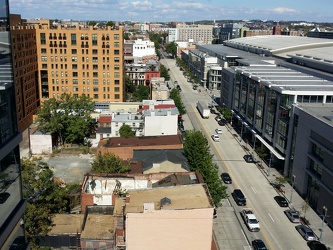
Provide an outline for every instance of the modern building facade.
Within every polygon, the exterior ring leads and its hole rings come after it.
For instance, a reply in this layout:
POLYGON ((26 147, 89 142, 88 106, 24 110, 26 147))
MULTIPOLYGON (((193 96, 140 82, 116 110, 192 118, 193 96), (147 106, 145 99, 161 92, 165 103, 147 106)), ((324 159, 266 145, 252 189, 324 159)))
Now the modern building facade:
POLYGON ((9 5, 7 0, 1 0, 2 14, 0 21, 0 79, 0 103, 1 105, 0 120, 0 173, 0 249, 7 249, 17 237, 24 237, 24 221, 23 217, 26 207, 26 202, 23 198, 22 193, 22 187, 20 171, 20 157, 19 146, 22 136, 18 129, 16 109, 16 92, 15 85, 13 81, 13 68, 9 10, 9 5))
POLYGON ((95 28, 91 26, 87 28, 77 26, 71 27, 53 26, 49 20, 41 20, 39 25, 35 25, 37 46, 39 95, 41 102, 45 101, 51 98, 59 98, 62 93, 69 93, 75 96, 84 94, 98 102, 123 101, 124 93, 124 57, 123 27, 118 26, 101 28, 95 28))
POLYGON ((241 37, 241 30, 243 27, 243 25, 238 23, 229 23, 227 24, 223 24, 219 31, 219 42, 221 45, 224 41, 241 37))

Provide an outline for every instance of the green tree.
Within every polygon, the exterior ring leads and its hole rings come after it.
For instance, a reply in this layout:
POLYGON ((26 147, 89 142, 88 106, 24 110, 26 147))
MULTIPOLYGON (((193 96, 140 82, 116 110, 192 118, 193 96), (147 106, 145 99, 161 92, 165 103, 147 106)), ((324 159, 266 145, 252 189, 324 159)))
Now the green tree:
POLYGON ((148 86, 140 85, 134 90, 133 95, 133 101, 135 101, 140 102, 140 101, 149 99, 150 95, 150 87, 148 86))
POLYGON ((124 138, 135 136, 135 131, 133 131, 131 127, 129 125, 125 124, 124 124, 120 127, 119 132, 121 137, 126 137, 124 138))
POLYGON ((95 110, 94 103, 91 99, 84 95, 78 97, 74 97, 69 94, 62 94, 60 99, 51 98, 47 101, 37 110, 39 129, 44 133, 48 132, 52 134, 57 138, 58 138, 61 144, 66 143, 83 143, 85 137, 89 136, 93 129, 93 125, 91 117, 91 113, 95 110))
POLYGON ((58 183, 53 181, 54 173, 47 164, 43 162, 32 160, 24 160, 21 164, 22 170, 21 174, 22 178, 22 186, 23 196, 27 201, 27 207, 24 219, 25 219, 25 227, 28 239, 34 247, 38 244, 37 236, 45 236, 48 232, 52 222, 52 214, 57 213, 65 213, 67 206, 67 199, 68 192, 67 188, 63 187, 58 183))
POLYGON ((96 157, 96 158, 92 164, 92 168, 91 172, 94 173, 125 173, 130 171, 130 166, 126 165, 123 165, 123 163, 121 159, 117 156, 113 154, 108 153, 104 154, 99 153, 96 157))
POLYGON ((125 34, 124 32, 124 40, 128 40, 126 41, 130 40, 130 34, 126 32, 125 34))
POLYGON ((167 43, 165 46, 167 52, 171 54, 173 58, 176 58, 177 56, 177 45, 174 41, 170 43, 167 43))
POLYGON ((224 109, 223 113, 223 117, 230 122, 232 118, 232 114, 231 109, 227 108, 225 109, 224 109))
POLYGON ((90 21, 89 24, 89 26, 94 26, 98 23, 95 21, 90 21))
POLYGON ((209 190, 214 203, 217 205, 220 205, 220 200, 227 197, 226 188, 221 182, 218 175, 218 166, 212 162, 213 155, 211 155, 209 146, 207 140, 204 135, 200 131, 190 130, 186 130, 185 133, 184 151, 188 161, 189 166, 191 171, 195 171, 199 172, 202 176, 209 190))
POLYGON ((106 25, 112 27, 114 26, 114 23, 112 21, 108 21, 106 25))
POLYGON ((161 64, 160 67, 160 76, 165 78, 166 81, 169 81, 170 80, 170 76, 169 71, 165 66, 161 64))
POLYGON ((181 97, 178 90, 176 89, 172 89, 170 92, 170 98, 174 100, 176 106, 180 114, 181 115, 186 114, 186 110, 181 99, 181 97))

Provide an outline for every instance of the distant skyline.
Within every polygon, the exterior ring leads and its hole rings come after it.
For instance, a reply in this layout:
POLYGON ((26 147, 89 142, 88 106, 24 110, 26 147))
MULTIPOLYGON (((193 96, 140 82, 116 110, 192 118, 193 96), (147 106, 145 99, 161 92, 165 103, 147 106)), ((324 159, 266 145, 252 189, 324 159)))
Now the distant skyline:
POLYGON ((55 0, 51 1, 39 0, 9 0, 10 9, 10 13, 15 14, 21 14, 22 18, 72 19, 75 20, 86 20, 127 21, 169 22, 174 21, 185 22, 205 20, 248 20, 252 19, 282 21, 333 22, 331 11, 333 10, 333 0, 320 0, 316 1, 310 0, 295 1, 285 0, 274 1, 260 0, 240 0, 234 1, 212 0, 190 0, 186 1, 160 0, 73 0, 55 0))

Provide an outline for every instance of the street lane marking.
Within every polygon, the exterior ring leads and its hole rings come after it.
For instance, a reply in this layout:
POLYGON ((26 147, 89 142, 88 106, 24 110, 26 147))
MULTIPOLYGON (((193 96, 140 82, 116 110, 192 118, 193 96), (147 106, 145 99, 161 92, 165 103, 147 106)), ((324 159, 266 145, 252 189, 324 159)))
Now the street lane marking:
POLYGON ((252 191, 257 194, 257 192, 255 188, 251 186, 252 191))
POLYGON ((243 229, 241 229, 241 231, 243 235, 243 236, 248 244, 249 246, 250 244, 245 234, 243 229))
POLYGON ((275 221, 271 215, 272 214, 268 213, 269 216, 274 223, 275 221))

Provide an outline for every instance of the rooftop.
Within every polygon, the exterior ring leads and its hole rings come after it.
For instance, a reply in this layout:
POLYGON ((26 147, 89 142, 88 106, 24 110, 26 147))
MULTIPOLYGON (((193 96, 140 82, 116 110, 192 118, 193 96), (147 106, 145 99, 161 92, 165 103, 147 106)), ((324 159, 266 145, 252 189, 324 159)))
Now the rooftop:
POLYGON ((298 107, 299 108, 310 114, 323 122, 333 127, 333 104, 324 104, 326 105, 318 104, 314 104, 310 103, 312 104, 299 104, 297 105, 298 107))
POLYGON ((81 227, 84 215, 85 214, 55 214, 52 219, 52 227, 48 235, 72 234, 76 234, 76 233, 81 231, 81 227))
POLYGON ((113 235, 114 225, 114 217, 113 215, 95 214, 88 214, 86 222, 85 229, 81 234, 81 238, 100 239, 112 239, 114 234, 113 235))
POLYGON ((167 116, 168 114, 169 111, 170 113, 170 115, 179 115, 178 107, 177 109, 176 107, 170 108, 166 108, 156 109, 156 105, 154 110, 144 110, 144 116, 148 117, 149 116, 167 116))
POLYGON ((207 194, 207 188, 205 184, 197 184, 195 185, 177 186, 169 187, 165 187, 143 190, 139 190, 129 191, 129 195, 130 199, 129 204, 126 205, 125 209, 125 213, 140 213, 144 212, 144 203, 154 203, 154 209, 157 210, 165 209, 172 210, 195 209, 206 208, 212 208, 213 206, 209 196, 207 194), (170 199, 171 203, 167 205, 161 206, 161 199, 166 198, 170 199))

